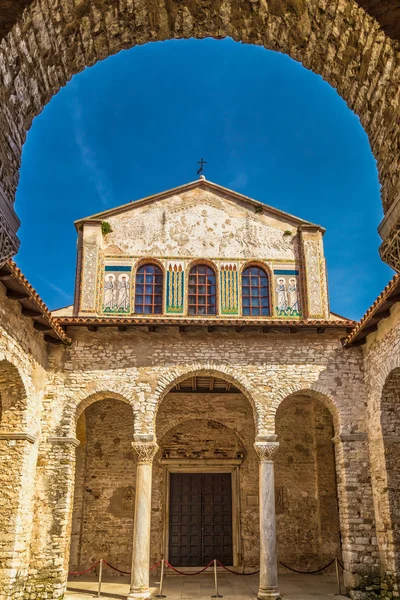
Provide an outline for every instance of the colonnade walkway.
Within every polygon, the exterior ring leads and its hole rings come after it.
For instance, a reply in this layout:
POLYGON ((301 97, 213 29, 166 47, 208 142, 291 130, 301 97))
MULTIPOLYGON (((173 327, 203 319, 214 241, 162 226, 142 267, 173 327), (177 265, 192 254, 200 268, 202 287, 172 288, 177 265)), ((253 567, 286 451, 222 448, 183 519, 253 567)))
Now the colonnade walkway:
MULTIPOLYGON (((345 595, 339 597, 335 574, 312 575, 284 574, 279 576, 279 587, 283 597, 290 600, 333 600, 334 595, 337 600, 346 599, 345 595)), ((210 600, 215 592, 213 575, 210 573, 187 577, 175 575, 167 576, 164 581, 163 593, 168 597, 164 600, 210 600)), ((231 574, 218 573, 219 593, 223 596, 223 600, 257 600, 259 579, 258 575, 238 576, 231 574)), ((93 600, 94 595, 97 595, 97 580, 94 576, 69 580, 65 600, 93 600)), ((103 578, 101 598, 119 600, 125 600, 129 592, 129 577, 109 578, 103 578)), ((156 577, 150 581, 152 599, 159 593, 158 583, 159 579, 156 577)))

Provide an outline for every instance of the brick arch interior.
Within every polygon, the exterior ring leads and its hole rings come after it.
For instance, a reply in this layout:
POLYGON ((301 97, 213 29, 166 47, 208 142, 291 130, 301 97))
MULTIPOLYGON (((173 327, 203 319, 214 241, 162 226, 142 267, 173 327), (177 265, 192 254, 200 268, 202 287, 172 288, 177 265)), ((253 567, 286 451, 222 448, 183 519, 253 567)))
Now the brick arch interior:
MULTIPOLYGON (((75 482, 72 521, 69 570, 74 571, 84 570, 103 557, 122 570, 130 571, 132 552, 135 476, 134 454, 131 444, 133 437, 133 412, 129 404, 114 398, 104 398, 91 403, 81 413, 77 423, 76 435, 80 442, 76 450, 75 482)), ((112 576, 116 572, 108 570, 107 575, 112 576)))
POLYGON ((280 444, 274 460, 275 464, 277 530, 278 559, 286 564, 300 570, 314 570, 341 556, 340 533, 334 449, 332 440, 334 430, 332 417, 327 407, 315 397, 296 394, 285 399, 280 405, 276 414, 276 432, 280 444))
POLYGON ((14 233, 18 225, 13 206, 24 139, 33 119, 53 96, 72 76, 88 66, 121 50, 152 41, 193 37, 197 38, 230 36, 237 41, 258 45, 287 54, 327 80, 346 101, 348 105, 359 117, 369 137, 373 153, 377 160, 382 192, 383 207, 386 212, 396 199, 400 187, 399 150, 400 139, 399 98, 400 61, 396 43, 386 36, 377 23, 353 0, 335 0, 327 4, 324 0, 267 0, 263 2, 236 2, 229 0, 205 3, 200 0, 160 2, 117 3, 106 0, 85 0, 75 3, 35 0, 26 9, 0 46, 1 109, 0 116, 0 195, 4 215, 0 258, 4 259, 15 253, 18 243, 14 233))

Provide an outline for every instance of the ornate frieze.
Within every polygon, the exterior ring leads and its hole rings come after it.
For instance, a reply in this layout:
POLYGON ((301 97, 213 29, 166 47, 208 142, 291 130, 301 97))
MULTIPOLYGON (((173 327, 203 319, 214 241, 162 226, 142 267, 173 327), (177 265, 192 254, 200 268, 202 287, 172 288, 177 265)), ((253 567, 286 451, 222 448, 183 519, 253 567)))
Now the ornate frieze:
POLYGON ((167 275, 166 298, 166 312, 174 314, 182 314, 184 310, 184 263, 181 261, 175 261, 173 262, 169 262, 167 266, 167 275))
POLYGON ((382 260, 385 262, 396 271, 400 273, 400 224, 397 224, 390 232, 387 238, 381 245, 379 249, 379 253, 382 260))
POLYGON ((83 249, 82 274, 82 290, 80 307, 82 311, 90 312, 96 310, 96 289, 97 271, 98 255, 99 251, 97 246, 85 246, 83 249))
POLYGON ((220 265, 220 308, 221 314, 235 315, 238 314, 239 307, 238 290, 238 271, 235 263, 225 263, 220 265))
POLYGON ((0 266, 5 263, 8 259, 12 258, 18 251, 19 246, 19 242, 18 238, 13 230, 11 226, 8 222, 2 210, 0 208, 0 266))

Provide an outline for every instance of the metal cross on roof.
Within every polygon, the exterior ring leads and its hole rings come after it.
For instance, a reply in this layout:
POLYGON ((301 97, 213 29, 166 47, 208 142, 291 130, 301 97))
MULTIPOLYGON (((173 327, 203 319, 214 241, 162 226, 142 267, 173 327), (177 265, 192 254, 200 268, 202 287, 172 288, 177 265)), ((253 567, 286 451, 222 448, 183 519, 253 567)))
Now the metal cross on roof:
POLYGON ((199 175, 202 171, 203 173, 203 167, 206 163, 207 165, 207 161, 204 161, 202 157, 199 162, 198 160, 198 164, 200 164, 200 168, 197 171, 197 175, 199 175))

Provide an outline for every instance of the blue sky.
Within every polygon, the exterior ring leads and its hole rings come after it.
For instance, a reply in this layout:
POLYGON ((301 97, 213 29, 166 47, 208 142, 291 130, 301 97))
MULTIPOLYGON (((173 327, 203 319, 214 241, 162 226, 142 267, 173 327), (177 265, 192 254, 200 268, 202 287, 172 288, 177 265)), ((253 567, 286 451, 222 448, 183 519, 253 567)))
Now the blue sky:
POLYGON ((205 173, 208 179, 327 228, 324 238, 332 311, 358 320, 392 277, 392 271, 379 260, 378 251, 380 240, 376 230, 382 216, 377 170, 367 137, 357 118, 333 89, 319 77, 284 55, 227 40, 208 40, 162 41, 134 48, 107 59, 77 75, 51 101, 33 123, 24 148, 16 208, 22 223, 19 233, 21 245, 17 263, 51 309, 72 303, 75 273, 76 239, 74 220, 196 179, 197 161, 203 156, 207 162, 205 173))

